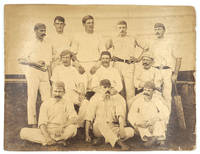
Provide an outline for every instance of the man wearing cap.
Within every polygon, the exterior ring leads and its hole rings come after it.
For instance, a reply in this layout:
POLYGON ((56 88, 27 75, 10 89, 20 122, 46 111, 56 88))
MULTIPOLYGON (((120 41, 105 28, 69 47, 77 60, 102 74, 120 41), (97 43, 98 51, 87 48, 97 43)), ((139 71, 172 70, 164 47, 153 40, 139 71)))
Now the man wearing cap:
POLYGON ((118 69, 121 73, 125 84, 126 96, 126 100, 128 100, 134 96, 135 95, 134 82, 134 71, 135 67, 134 63, 137 62, 139 62, 141 60, 141 56, 145 49, 139 43, 134 37, 128 35, 127 32, 127 22, 123 20, 121 22, 120 20, 117 24, 118 35, 110 40, 106 45, 106 46, 112 53, 113 58, 114 62, 114 67, 118 69), (139 57, 136 56, 136 47, 140 48, 141 49, 141 53, 139 57))
POLYGON ((158 144, 162 145, 165 143, 166 137, 166 132, 169 115, 169 111, 167 107, 167 106, 164 105, 162 97, 158 97, 154 95, 155 86, 153 82, 146 82, 144 85, 144 90, 142 94, 135 101, 132 105, 130 110, 129 111, 128 116, 128 120, 132 126, 136 129, 137 133, 138 131, 143 142, 145 146, 150 146, 154 144, 158 144))
POLYGON ((149 47, 154 57, 154 64, 153 66, 158 69, 161 73, 162 79, 163 79, 162 92, 165 100, 166 100, 169 111, 171 112, 171 104, 172 98, 171 94, 172 90, 172 82, 174 82, 177 80, 178 72, 179 69, 181 65, 181 57, 179 56, 177 56, 176 50, 172 42, 174 40, 170 39, 167 39, 165 36, 166 29, 164 24, 160 23, 156 23, 154 26, 155 35, 156 37, 153 41, 149 47))
POLYGON ((47 100, 41 105, 39 117, 38 128, 22 128, 20 132, 20 138, 24 140, 27 140, 33 142, 39 143, 45 146, 46 145, 50 145, 59 144, 61 143, 65 145, 66 143, 65 141, 70 138, 76 135, 77 129, 77 115, 74 109, 74 107, 72 103, 63 99, 63 95, 65 94, 65 86, 63 82, 59 81, 53 83, 52 97, 47 100))
POLYGON ((122 89, 122 80, 119 72, 116 68, 112 67, 110 63, 111 63, 111 56, 110 52, 106 51, 103 51, 100 57, 101 65, 97 70, 95 66, 90 70, 90 73, 93 74, 92 77, 92 81, 91 86, 92 90, 96 91, 99 87, 99 84, 101 80, 105 79, 109 79, 111 83, 113 90, 117 92, 117 93, 121 91, 122 89))
POLYGON ((48 73, 50 62, 52 59, 51 49, 49 44, 44 38, 46 35, 46 28, 45 24, 39 23, 34 26, 35 38, 34 37, 32 41, 26 43, 25 46, 26 53, 23 56, 23 58, 18 59, 19 63, 27 65, 25 75, 26 73, 28 99, 27 104, 28 124, 33 127, 37 127, 36 112, 36 103, 38 91, 39 89, 40 91, 42 101, 44 101, 48 98, 50 97, 50 86, 48 73))
MULTIPOLYGON (((61 81, 65 83, 66 94, 64 97, 70 100, 73 104, 78 106, 82 108, 86 108, 83 106, 85 105, 83 100, 84 100, 85 93, 84 80, 82 77, 75 68, 71 65, 72 59, 72 52, 68 50, 65 50, 61 52, 60 56, 62 63, 61 65, 56 66, 52 73, 51 82, 61 81)), ((84 118, 82 114, 78 114, 78 118, 80 119, 84 118)), ((82 109, 81 110, 83 113, 82 109)))
POLYGON ((161 75, 159 70, 153 67, 152 67, 154 60, 153 55, 149 52, 147 52, 143 54, 142 59, 142 69, 138 70, 136 69, 135 75, 134 77, 134 81, 136 89, 136 93, 138 94, 138 93, 143 91, 144 85, 147 81, 150 81, 154 83, 157 90, 160 91, 161 91, 161 87, 162 81, 161 75))
POLYGON ((100 55, 101 51, 102 51, 106 48, 101 44, 103 44, 102 41, 103 40, 101 35, 97 34, 94 30, 94 17, 90 15, 89 15, 82 17, 82 23, 84 28, 84 32, 77 35, 75 35, 73 43, 73 53, 74 51, 77 55, 77 58, 81 65, 85 68, 86 72, 86 79, 85 83, 88 89, 90 88, 90 84, 91 76, 89 72, 92 66, 93 66, 98 62, 100 55))
POLYGON ((97 145, 101 143, 102 139, 105 139, 105 143, 106 142, 110 143, 112 147, 118 145, 120 146, 122 150, 127 150, 130 148, 123 141, 133 136, 134 136, 134 130, 130 127, 126 127, 126 103, 124 99, 121 95, 117 94, 113 95, 110 91, 112 87, 111 82, 107 79, 103 79, 105 80, 101 80, 99 84, 100 88, 98 92, 91 98, 90 103, 88 107, 88 111, 86 115, 86 124, 85 128, 86 138, 86 142, 91 142, 91 138, 89 134, 89 129, 92 123, 93 127, 93 130, 92 128, 93 134, 97 138, 93 140, 93 145, 97 145))

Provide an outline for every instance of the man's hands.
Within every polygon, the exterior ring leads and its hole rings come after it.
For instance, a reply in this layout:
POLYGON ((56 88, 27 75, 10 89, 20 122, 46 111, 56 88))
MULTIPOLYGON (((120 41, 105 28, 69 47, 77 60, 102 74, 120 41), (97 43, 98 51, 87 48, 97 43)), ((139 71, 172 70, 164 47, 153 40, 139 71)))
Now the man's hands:
POLYGON ((50 137, 46 137, 45 140, 46 138, 46 144, 48 145, 52 145, 56 144, 56 141, 50 137))
POLYGON ((55 135, 56 137, 60 137, 64 132, 64 128, 65 127, 61 126, 56 130, 55 135))

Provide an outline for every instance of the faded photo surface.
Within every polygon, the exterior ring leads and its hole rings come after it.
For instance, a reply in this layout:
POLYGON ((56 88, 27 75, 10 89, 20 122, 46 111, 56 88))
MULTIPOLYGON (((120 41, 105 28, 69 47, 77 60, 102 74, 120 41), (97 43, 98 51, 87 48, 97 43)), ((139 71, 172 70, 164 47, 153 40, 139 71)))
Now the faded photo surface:
POLYGON ((146 6, 124 5, 5 5, 4 9, 5 45, 4 53, 5 61, 5 101, 4 138, 4 149, 11 151, 100 151, 126 151, 179 150, 192 150, 196 148, 196 110, 195 91, 196 35, 195 29, 196 23, 195 8, 188 6, 146 6))

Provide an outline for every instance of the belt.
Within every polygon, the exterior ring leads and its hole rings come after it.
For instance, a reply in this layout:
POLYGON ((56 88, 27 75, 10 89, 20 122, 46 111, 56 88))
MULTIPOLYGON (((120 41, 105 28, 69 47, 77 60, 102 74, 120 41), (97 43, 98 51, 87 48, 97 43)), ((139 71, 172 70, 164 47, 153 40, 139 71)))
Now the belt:
POLYGON ((125 59, 117 58, 119 59, 112 60, 116 62, 121 62, 129 64, 131 63, 129 60, 125 59))
POLYGON ((166 66, 161 66, 163 67, 159 66, 154 66, 154 68, 159 69, 170 69, 172 67, 166 66))

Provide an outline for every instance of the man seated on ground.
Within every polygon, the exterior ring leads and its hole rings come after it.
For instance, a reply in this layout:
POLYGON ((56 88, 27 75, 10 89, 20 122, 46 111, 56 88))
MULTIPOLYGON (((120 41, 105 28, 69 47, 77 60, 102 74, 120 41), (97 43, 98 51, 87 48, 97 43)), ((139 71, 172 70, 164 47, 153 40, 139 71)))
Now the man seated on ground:
POLYGON ((70 138, 75 136, 77 132, 77 115, 72 103, 70 101, 66 101, 63 97, 65 93, 65 87, 64 83, 60 81, 61 82, 56 82, 53 84, 52 97, 45 101, 41 106, 40 110, 38 126, 40 128, 22 128, 20 132, 20 138, 24 140, 27 140, 33 142, 39 143, 43 145, 51 145, 58 144, 62 143, 62 144, 66 145, 66 140, 70 138))
POLYGON ((78 111, 78 121, 80 121, 80 124, 78 125, 82 126, 83 124, 84 115, 86 110, 86 101, 84 101, 85 97, 85 92, 84 79, 83 75, 79 74, 77 70, 71 65, 72 61, 72 56, 73 56, 72 52, 68 50, 63 50, 60 55, 62 63, 63 64, 59 65, 53 70, 51 80, 52 82, 61 81, 65 83, 65 85, 66 93, 64 97, 68 98, 66 99, 70 98, 70 101, 74 104, 78 111))
POLYGON ((124 143, 123 141, 133 136, 134 136, 134 130, 130 127, 126 127, 126 120, 125 122, 126 116, 126 104, 125 100, 122 96, 117 93, 118 94, 112 94, 111 89, 111 83, 108 79, 100 80, 100 84, 98 92, 91 98, 90 103, 88 107, 88 111, 86 115, 86 124, 85 128, 86 138, 86 142, 91 142, 91 138, 89 134, 89 129, 92 125, 93 126, 92 130, 95 137, 97 137, 97 138, 93 140, 93 144, 96 145, 101 144, 103 140, 101 139, 105 139, 105 143, 106 142, 110 143, 113 148, 116 144, 120 146, 122 150, 128 150, 129 146, 124 143))
POLYGON ((138 131, 141 137, 141 138, 144 142, 144 146, 152 146, 153 144, 157 144, 164 145, 166 138, 166 132, 169 114, 169 111, 166 105, 164 105, 163 101, 165 100, 161 97, 156 97, 154 94, 155 87, 154 83, 150 82, 146 82, 144 85, 144 90, 142 94, 133 103, 130 110, 128 114, 128 120, 133 127, 138 131))
POLYGON ((104 51, 101 53, 100 60, 99 64, 92 67, 90 71, 91 75, 92 73, 92 78, 91 87, 93 91, 96 91, 98 89, 100 81, 104 79, 108 79, 110 81, 114 91, 115 88, 116 93, 120 92, 122 89, 123 88, 122 81, 119 71, 115 68, 111 66, 111 56, 110 52, 106 51, 104 51))

